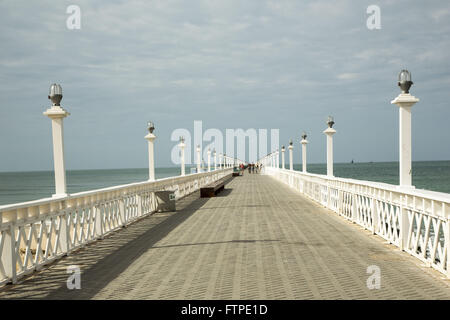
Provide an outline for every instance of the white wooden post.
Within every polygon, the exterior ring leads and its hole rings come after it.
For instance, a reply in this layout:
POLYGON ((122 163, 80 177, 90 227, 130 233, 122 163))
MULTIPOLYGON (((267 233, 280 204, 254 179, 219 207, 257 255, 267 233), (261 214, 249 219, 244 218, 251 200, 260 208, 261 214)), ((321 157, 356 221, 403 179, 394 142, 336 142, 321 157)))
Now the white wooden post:
POLYGON ((141 217, 144 213, 143 214, 142 201, 142 195, 140 194, 136 194, 138 207, 138 216, 141 217))
POLYGON ((301 141, 302 147, 302 172, 306 173, 307 171, 307 147, 308 141, 306 139, 302 139, 301 141))
POLYGON ((145 139, 149 140, 148 141, 148 149, 149 169, 149 181, 155 181, 155 175, 154 156, 154 141, 156 138, 156 136, 152 133, 150 133, 145 136, 145 139))
MULTIPOLYGON (((96 237, 101 238, 99 239, 103 238, 103 216, 101 208, 101 205, 96 205, 95 207, 94 205, 95 223, 95 227, 94 225, 95 231, 95 233, 96 237)), ((67 228, 67 221, 65 221, 65 225, 67 228)), ((65 215, 66 217, 68 216, 66 215, 65 215)), ((60 222, 63 223, 63 221, 60 222)))
POLYGON ((353 192, 352 197, 352 207, 351 220, 356 223, 358 219, 357 208, 358 210, 357 200, 358 200, 355 188, 355 185, 353 185, 352 188, 353 192))
POLYGON ((378 221, 378 215, 377 211, 376 198, 372 190, 371 194, 372 193, 370 197, 371 204, 372 220, 372 234, 376 234, 377 233, 378 221))
POLYGON ((330 127, 323 131, 327 136, 327 175, 331 177, 332 175, 333 177, 333 136, 336 132, 336 130, 330 127))
MULTIPOLYGON (((64 213, 60 216, 61 222, 60 220, 59 241, 61 249, 62 252, 67 254, 71 249, 71 242, 70 237, 69 226, 70 212, 64 211, 64 213)), ((94 206, 93 210, 95 215, 95 212, 96 208, 94 206)))
POLYGON ((409 232, 409 226, 410 228, 408 213, 406 209, 408 197, 407 195, 400 195, 400 218, 399 216, 400 227, 399 244, 399 248, 404 251, 407 249, 407 244, 409 232))
POLYGON ((282 169, 285 169, 285 148, 286 147, 282 146, 282 169))
POLYGON ((125 196, 126 195, 122 194, 120 199, 119 200, 119 215, 121 219, 122 225, 123 226, 125 226, 127 222, 126 220, 125 203, 125 196))
POLYGON ((291 140, 289 147, 288 146, 289 150, 289 159, 290 169, 292 172, 293 168, 293 147, 292 142, 291 140))
POLYGON ((214 152, 214 170, 217 170, 217 154, 215 149, 214 152))
POLYGON ((411 154, 411 107, 420 100, 408 93, 402 93, 390 102, 392 104, 396 104, 399 108, 399 174, 400 186, 412 188, 412 167, 411 163, 412 159, 411 154))
POLYGON ((17 283, 16 266, 15 243, 15 229, 14 224, 11 224, 7 230, 3 231, 3 248, 0 252, 1 256, 0 257, 5 273, 5 276, 10 279, 13 283, 17 283))
POLYGON ((43 114, 49 117, 52 121, 53 152, 54 165, 55 185, 55 193, 52 197, 62 197, 67 196, 66 177, 65 167, 64 148, 63 123, 63 119, 71 114, 65 110, 60 106, 53 105, 52 107, 46 110, 43 114))

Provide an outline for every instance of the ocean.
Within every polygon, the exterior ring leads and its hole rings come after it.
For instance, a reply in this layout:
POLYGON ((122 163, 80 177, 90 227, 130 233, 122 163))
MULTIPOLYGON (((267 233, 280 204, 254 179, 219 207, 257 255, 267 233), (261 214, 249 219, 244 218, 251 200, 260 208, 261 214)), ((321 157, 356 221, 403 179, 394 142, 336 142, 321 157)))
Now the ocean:
MULTIPOLYGON (((27 201, 50 197, 54 192, 54 177, 52 171, 37 171, 33 172, 0 172, 0 205, 27 201)), ((148 180, 148 169, 116 169, 94 170, 67 170, 67 185, 68 193, 74 193, 129 183, 144 181, 148 180)), ((338 177, 389 183, 394 185, 398 184, 398 162, 375 162, 373 163, 340 163, 334 164, 334 174, 338 177)), ((425 189, 442 192, 450 193, 450 161, 425 161, 421 162, 413 162, 413 184, 419 189, 425 189)), ((180 167, 156 168, 155 173, 157 179, 180 175, 180 167)), ((308 173, 326 174, 326 164, 308 164, 308 173)), ((294 170, 301 170, 301 164, 294 164, 294 170)), ((186 167, 186 173, 190 173, 190 168, 186 167)))

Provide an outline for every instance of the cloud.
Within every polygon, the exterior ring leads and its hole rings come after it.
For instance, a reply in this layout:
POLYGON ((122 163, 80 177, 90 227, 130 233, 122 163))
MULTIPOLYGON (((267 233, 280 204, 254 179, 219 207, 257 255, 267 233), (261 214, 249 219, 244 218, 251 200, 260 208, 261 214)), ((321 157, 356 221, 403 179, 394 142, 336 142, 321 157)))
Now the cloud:
MULTIPOLYGON (((298 135, 299 128, 319 134, 323 131, 323 117, 339 111, 339 119, 377 118, 381 120, 393 117, 389 102, 397 93, 396 73, 405 66, 414 74, 414 89, 424 105, 440 105, 450 99, 450 93, 444 89, 450 77, 450 62, 446 55, 450 50, 448 0, 408 4, 395 1, 379 1, 383 29, 370 32, 366 26, 366 4, 347 1, 331 1, 193 0, 188 2, 180 0, 141 0, 98 2, 78 0, 82 15, 82 29, 73 31, 66 29, 66 9, 72 2, 43 0, 38 3, 22 1, 0 1, 0 42, 0 146, 2 153, 11 155, 0 161, 0 170, 51 169, 52 153, 40 152, 30 158, 27 150, 46 149, 50 142, 49 121, 41 115, 48 105, 47 88, 54 81, 62 84, 64 93, 63 104, 72 114, 65 122, 66 147, 72 155, 68 167, 102 167, 105 152, 120 150, 108 162, 115 167, 146 166, 141 126, 145 129, 146 118, 153 118, 158 124, 157 165, 170 165, 170 134, 173 129, 190 127, 193 120, 202 119, 205 127, 230 128, 239 127, 280 128, 280 142, 284 143, 298 135), (88 140, 102 149, 85 155, 83 142, 88 140), (7 137, 15 137, 15 147, 7 137), (110 137, 111 142, 104 142, 104 136, 110 137), (23 159, 19 165, 15 158, 23 159)), ((371 139, 351 132, 378 132, 372 121, 363 128, 359 122, 339 130, 348 143, 336 149, 336 159, 345 158, 362 139, 371 139)), ((415 109, 424 129, 449 138, 444 119, 450 118, 450 110, 441 107, 434 110, 432 121, 415 109)), ((376 155, 380 159, 393 160, 396 140, 391 138, 376 155)), ((450 158, 450 150, 436 147, 434 155, 416 145, 414 151, 424 157, 440 156, 450 158)), ((323 149, 318 141, 311 149, 311 162, 323 162, 323 149)), ((359 151, 362 158, 371 153, 370 143, 359 151)), ((395 136, 395 128, 388 128, 380 135, 395 136)))
POLYGON ((344 80, 350 80, 357 79, 359 77, 359 73, 342 73, 337 76, 337 79, 344 80))
POLYGON ((450 8, 441 8, 437 10, 433 10, 431 13, 432 18, 437 22, 440 22, 449 18, 448 16, 450 15, 450 8))

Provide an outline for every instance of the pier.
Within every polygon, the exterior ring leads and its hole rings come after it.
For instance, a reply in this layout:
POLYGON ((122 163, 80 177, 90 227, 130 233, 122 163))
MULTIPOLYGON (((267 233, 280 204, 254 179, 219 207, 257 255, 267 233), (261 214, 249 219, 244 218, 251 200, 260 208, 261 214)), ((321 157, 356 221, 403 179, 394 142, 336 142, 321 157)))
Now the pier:
POLYGON ((337 318, 337 300, 344 301, 345 316, 355 309, 347 307, 348 300, 361 306, 361 301, 384 300, 382 307, 366 306, 367 313, 388 312, 389 302, 402 320, 406 311, 432 310, 419 300, 450 300, 450 59, 450 0, 362 2, 358 1, 130 1, 73 1, 69 2, 1 1, 0 116, 0 303, 15 305, 8 309, 43 314, 26 303, 50 303, 46 316, 66 300, 82 300, 83 307, 64 306, 60 316, 80 311, 87 317, 86 300, 114 301, 100 312, 134 311, 141 304, 146 317, 161 313, 165 319, 236 318, 291 319, 277 315, 285 311, 300 317, 309 314, 305 309, 308 304, 314 317, 331 311, 337 318), (147 300, 127 309, 128 300, 147 300), (398 300, 411 300, 409 309, 398 300), (322 308, 322 299, 334 306, 322 308))
MULTIPOLYGON (((54 83, 50 88, 51 107, 43 114, 51 118, 53 142, 55 193, 51 198, 0 206, 0 299, 437 299, 450 299, 450 194, 417 189, 412 183, 411 146, 411 107, 420 100, 408 93, 412 83, 409 71, 403 69, 399 75, 400 95, 390 102, 399 107, 400 130, 399 135, 399 185, 335 177, 333 169, 333 137, 336 133, 334 117, 329 116, 325 130, 327 167, 326 176, 307 172, 307 133, 302 133, 302 171, 294 170, 293 140, 288 143, 289 163, 285 163, 286 148, 282 145, 281 154, 271 141, 273 151, 251 164, 234 156, 234 149, 217 154, 215 141, 205 151, 198 143, 195 149, 196 171, 186 175, 185 147, 185 137, 181 136, 178 144, 180 175, 159 179, 155 177, 155 124, 148 121, 148 180, 129 184, 70 194, 67 190, 63 134, 63 119, 71 114, 61 106, 62 87, 54 83), (207 152, 207 167, 203 166, 203 151, 207 152), (242 175, 246 166, 253 168, 242 175)), ((255 158, 256 149, 249 145, 249 157, 255 158)), ((246 150, 241 143, 237 150, 246 150)), ((245 142, 245 134, 239 138, 245 142)))
MULTIPOLYGON (((445 275, 363 227, 339 215, 276 178, 272 171, 289 174, 288 170, 268 168, 265 174, 245 174, 241 177, 234 177, 217 197, 201 198, 198 189, 177 201, 177 211, 149 214, 99 240, 93 241, 22 279, 15 284, 0 288, 0 299, 265 299, 450 299, 450 284, 445 275), (77 264, 81 270, 81 290, 68 290, 66 283, 68 276, 67 267, 77 264), (367 284, 368 278, 367 268, 374 265, 381 270, 380 289, 370 289, 367 284)), ((184 185, 195 176, 208 175, 200 173, 172 179, 171 183, 184 179, 184 185)))
MULTIPOLYGON (((450 299, 450 248, 450 194, 417 189, 411 183, 411 171, 400 170, 400 186, 333 176, 333 151, 334 119, 329 117, 324 133, 327 137, 327 175, 313 174, 307 171, 306 150, 308 142, 306 132, 302 136, 302 171, 293 170, 293 142, 289 142, 289 165, 285 164, 285 147, 276 150, 257 160, 257 170, 246 171, 239 168, 250 163, 207 149, 207 168, 201 166, 202 160, 200 145, 196 149, 197 166, 195 173, 185 174, 184 138, 180 137, 180 175, 161 179, 155 179, 154 159, 155 125, 148 122, 149 180, 72 194, 67 193, 63 142, 62 117, 69 114, 59 106, 53 106, 44 114, 52 116, 55 168, 55 193, 51 198, 0 206, 0 299, 270 299, 450 299)), ((400 160, 404 168, 411 168, 411 160, 407 152, 400 160)), ((411 95, 401 94, 403 100, 412 100, 411 95)), ((51 89, 61 92, 56 84, 51 89)), ((410 138, 404 143, 410 147, 410 138)), ((411 134, 408 130, 401 138, 411 134)))

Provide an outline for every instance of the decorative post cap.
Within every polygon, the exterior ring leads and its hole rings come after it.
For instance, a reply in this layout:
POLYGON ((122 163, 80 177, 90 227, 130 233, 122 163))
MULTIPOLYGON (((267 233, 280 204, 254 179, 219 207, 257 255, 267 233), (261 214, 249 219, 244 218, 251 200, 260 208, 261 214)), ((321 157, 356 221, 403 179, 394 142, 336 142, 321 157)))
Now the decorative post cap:
POLYGON ((283 153, 285 150, 285 146, 283 145, 281 149, 283 153))
POLYGON ((398 76, 398 86, 401 88, 402 92, 402 93, 407 94, 409 93, 409 90, 413 83, 411 80, 411 74, 408 70, 404 69, 402 70, 401 70, 398 76))
POLYGON ((147 128, 149 132, 149 133, 153 133, 154 129, 155 129, 154 124, 153 122, 149 121, 147 124, 147 128))
POLYGON ((52 101, 54 107, 55 106, 60 106, 60 101, 61 101, 63 96, 62 93, 62 89, 60 85, 55 83, 50 86, 48 98, 49 99, 52 101))
POLYGON ((293 144, 293 143, 292 139, 290 139, 289 144, 291 147, 293 144))
POLYGON ((182 137, 181 135, 179 139, 180 143, 184 143, 185 140, 183 136, 182 137))
POLYGON ((200 145, 198 143, 197 147, 197 151, 200 151, 200 145))
POLYGON ((332 116, 328 116, 327 125, 328 123, 329 128, 333 128, 331 127, 335 124, 334 119, 332 116))

